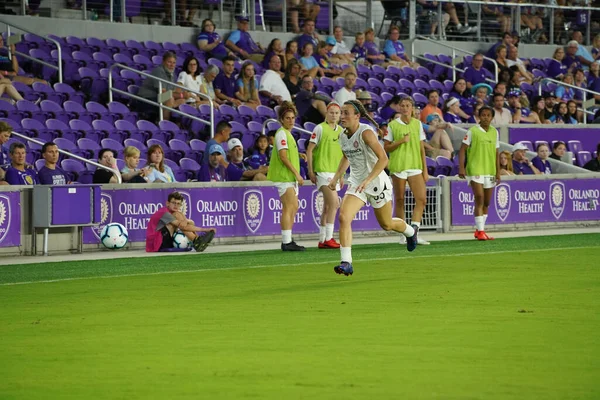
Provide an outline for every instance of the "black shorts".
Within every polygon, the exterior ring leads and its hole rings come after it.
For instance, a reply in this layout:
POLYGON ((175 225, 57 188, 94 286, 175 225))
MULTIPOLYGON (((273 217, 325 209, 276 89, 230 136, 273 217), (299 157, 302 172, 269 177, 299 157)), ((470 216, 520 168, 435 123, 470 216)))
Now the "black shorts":
POLYGON ((163 249, 169 249, 174 247, 173 238, 170 232, 166 226, 160 230, 162 237, 162 242, 159 251, 163 249))

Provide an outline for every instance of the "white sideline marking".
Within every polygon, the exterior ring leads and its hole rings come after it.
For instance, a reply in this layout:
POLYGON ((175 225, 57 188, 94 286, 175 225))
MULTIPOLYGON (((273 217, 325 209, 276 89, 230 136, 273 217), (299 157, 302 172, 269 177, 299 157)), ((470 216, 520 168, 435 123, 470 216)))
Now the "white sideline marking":
MULTIPOLYGON (((262 265, 239 267, 211 268, 209 269, 184 270, 153 272, 144 273, 85 277, 78 277, 59 279, 5 283, 1 283, 0 286, 8 286, 23 285, 43 283, 51 283, 80 280, 103 279, 109 279, 125 277, 151 276, 155 275, 178 274, 218 271, 224 271, 265 268, 290 267, 305 265, 328 264, 335 263, 335 261, 320 261, 318 262, 312 262, 288 264, 262 265)), ((362 259, 356 261, 358 262, 398 260, 405 259, 410 260, 420 258, 458 257, 497 254, 501 254, 518 252, 520 253, 539 252, 582 249, 598 248, 598 246, 583 246, 581 247, 571 247, 517 250, 508 250, 484 252, 462 253, 449 254, 445 255, 438 254, 434 255, 419 255, 408 257, 389 257, 362 259)))

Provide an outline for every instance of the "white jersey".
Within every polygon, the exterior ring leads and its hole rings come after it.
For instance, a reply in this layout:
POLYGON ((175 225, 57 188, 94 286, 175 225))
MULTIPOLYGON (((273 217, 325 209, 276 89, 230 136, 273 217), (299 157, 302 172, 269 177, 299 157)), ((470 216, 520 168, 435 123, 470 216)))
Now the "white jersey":
MULTIPOLYGON (((378 158, 374 151, 364 142, 362 135, 365 130, 370 130, 377 140, 377 137, 370 125, 360 123, 356 132, 350 138, 344 132, 340 136, 340 144, 343 152, 350 163, 350 175, 348 180, 349 186, 358 186, 366 179, 373 169, 378 160, 378 158)), ((383 170, 380 175, 371 182, 366 189, 367 194, 372 194, 368 192, 377 192, 383 190, 382 186, 389 182, 389 178, 383 170)))

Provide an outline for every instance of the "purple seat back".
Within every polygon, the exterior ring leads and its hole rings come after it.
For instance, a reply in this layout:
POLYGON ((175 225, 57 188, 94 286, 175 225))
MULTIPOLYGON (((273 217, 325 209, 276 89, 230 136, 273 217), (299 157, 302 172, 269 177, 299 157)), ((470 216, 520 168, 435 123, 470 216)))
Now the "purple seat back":
POLYGON ((124 145, 127 146, 132 146, 138 149, 141 153, 145 153, 148 149, 146 145, 138 140, 130 138, 124 140, 124 145))
POLYGON ((54 138, 54 142, 58 147, 59 149, 71 152, 78 150, 78 148, 75 143, 68 139, 64 138, 56 138, 55 140, 54 138))
POLYGON ((197 161, 194 160, 190 158, 182 158, 179 162, 179 164, 182 169, 194 172, 198 172, 200 168, 200 166, 197 161))
POLYGON ((124 147, 120 142, 111 138, 106 138, 101 140, 101 145, 103 148, 107 148, 118 151, 123 151, 124 147))
POLYGON ((204 152, 206 148, 206 142, 203 141, 198 139, 192 139, 190 142, 190 146, 192 150, 196 151, 200 151, 204 152))
POLYGON ((181 140, 177 139, 171 139, 169 142, 169 146, 172 150, 176 150, 185 152, 189 152, 192 150, 189 145, 185 142, 181 140))

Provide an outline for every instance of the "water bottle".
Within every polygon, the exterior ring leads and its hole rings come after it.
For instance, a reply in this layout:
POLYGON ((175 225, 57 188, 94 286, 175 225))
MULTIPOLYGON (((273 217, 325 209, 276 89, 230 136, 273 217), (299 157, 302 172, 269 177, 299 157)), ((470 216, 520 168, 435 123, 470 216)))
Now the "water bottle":
POLYGON ((93 21, 97 21, 99 17, 97 12, 94 8, 93 10, 92 8, 91 13, 90 19, 93 21))

